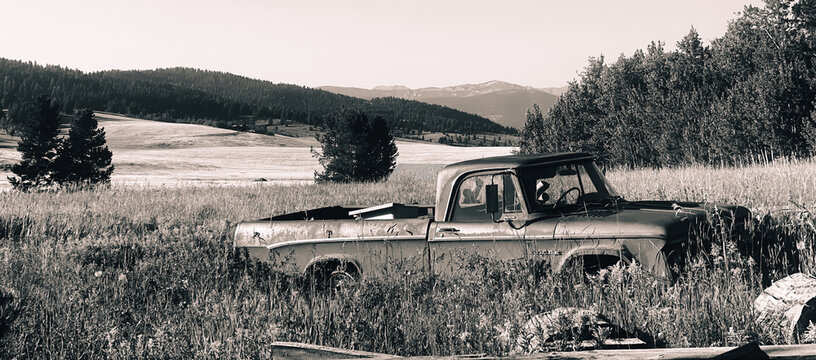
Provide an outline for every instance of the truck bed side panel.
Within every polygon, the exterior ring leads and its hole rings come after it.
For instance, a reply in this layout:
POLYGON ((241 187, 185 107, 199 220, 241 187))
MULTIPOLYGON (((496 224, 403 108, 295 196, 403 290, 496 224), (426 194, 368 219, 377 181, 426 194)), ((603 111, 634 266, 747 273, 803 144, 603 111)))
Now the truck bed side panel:
POLYGON ((427 242, 426 237, 430 219, 399 219, 395 220, 325 220, 303 221, 269 221, 249 222, 240 224, 236 230, 235 248, 247 248, 252 256, 264 261, 272 259, 292 264, 302 271, 311 263, 326 258, 342 258, 354 263, 361 272, 377 272, 404 262, 411 266, 414 262, 421 267, 426 255, 427 242))

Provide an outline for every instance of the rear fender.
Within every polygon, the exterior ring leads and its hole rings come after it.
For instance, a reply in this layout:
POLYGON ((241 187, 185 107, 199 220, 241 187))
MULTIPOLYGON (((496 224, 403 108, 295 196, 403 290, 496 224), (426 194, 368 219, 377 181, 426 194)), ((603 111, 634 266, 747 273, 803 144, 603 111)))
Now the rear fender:
POLYGON ((309 269, 318 264, 325 263, 333 261, 337 261, 354 266, 357 271, 358 275, 362 275, 363 270, 358 261, 352 257, 346 254, 324 254, 316 257, 309 261, 302 271, 304 274, 308 274, 309 269))

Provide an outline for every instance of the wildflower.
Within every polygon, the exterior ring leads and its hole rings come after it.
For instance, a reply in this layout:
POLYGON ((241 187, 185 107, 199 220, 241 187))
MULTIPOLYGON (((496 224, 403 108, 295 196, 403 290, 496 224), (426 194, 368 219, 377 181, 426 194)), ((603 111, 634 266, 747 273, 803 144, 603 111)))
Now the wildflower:
POLYGON ((123 282, 127 280, 127 276, 123 273, 120 273, 118 277, 118 281, 123 282))
POLYGON ((490 325, 490 321, 488 318, 488 317, 481 313, 478 328, 480 329, 484 329, 488 327, 490 325))
POLYGON ((815 322, 810 321, 808 326, 807 329, 803 335, 802 340, 803 343, 816 343, 816 324, 813 323, 815 322))
POLYGON ((731 270, 732 276, 738 276, 742 273, 742 269, 740 268, 734 268, 732 269, 731 270))
POLYGON ((94 276, 98 278, 102 276, 103 274, 104 273, 100 270, 97 270, 94 274, 94 276))
POLYGON ((503 346, 509 346, 512 340, 510 332, 512 327, 512 323, 506 319, 503 325, 494 325, 494 329, 498 334, 497 338, 503 346))
POLYGON ((223 344, 219 341, 214 341, 209 344, 209 346, 210 350, 214 352, 218 352, 220 349, 222 345, 223 344))

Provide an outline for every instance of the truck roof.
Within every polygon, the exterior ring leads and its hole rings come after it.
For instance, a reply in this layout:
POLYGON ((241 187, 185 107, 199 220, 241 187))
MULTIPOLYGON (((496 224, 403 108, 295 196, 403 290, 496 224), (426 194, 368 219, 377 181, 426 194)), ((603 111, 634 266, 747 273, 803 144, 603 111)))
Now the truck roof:
POLYGON ((446 169, 460 169, 464 172, 489 168, 513 168, 527 166, 544 164, 568 160, 587 158, 591 159, 594 156, 585 152, 562 152, 560 153, 551 153, 501 156, 490 157, 474 159, 450 164, 444 167, 446 169))
POLYGON ((590 160, 594 158, 592 154, 584 152, 563 152, 559 153, 546 153, 489 157, 470 160, 450 164, 441 169, 439 173, 437 185, 437 200, 435 217, 438 222, 444 217, 448 209, 449 197, 456 179, 467 173, 484 170, 499 169, 513 169, 523 167, 540 165, 564 161, 579 160, 585 159, 590 160))

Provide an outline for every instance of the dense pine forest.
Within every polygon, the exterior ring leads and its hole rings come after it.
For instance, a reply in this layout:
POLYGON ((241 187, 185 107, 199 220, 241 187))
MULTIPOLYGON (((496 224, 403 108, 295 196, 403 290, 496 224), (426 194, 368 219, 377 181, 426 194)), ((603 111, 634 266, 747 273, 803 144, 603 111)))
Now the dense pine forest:
POLYGON ((514 133, 513 129, 502 126, 482 117, 441 106, 393 98, 381 98, 366 100, 330 93, 326 91, 294 85, 272 83, 227 73, 186 68, 178 68, 141 71, 107 71, 88 73, 56 66, 43 66, 33 63, 0 58, 0 108, 9 109, 3 127, 14 127, 16 115, 24 102, 41 94, 48 94, 60 104, 64 113, 72 113, 74 109, 87 108, 131 115, 165 121, 198 123, 228 128, 238 125, 250 128, 254 119, 270 118, 281 119, 319 126, 327 116, 343 108, 362 110, 372 116, 381 115, 391 127, 400 130, 416 130, 470 134, 483 133, 514 133))
POLYGON ((662 42, 656 42, 630 56, 621 56, 611 64, 602 56, 591 60, 578 80, 571 83, 568 90, 545 115, 531 110, 522 135, 522 152, 581 150, 593 152, 610 162, 630 166, 671 166, 690 163, 727 164, 758 157, 798 156, 805 157, 816 154, 816 1, 768 0, 764 8, 746 7, 740 16, 730 22, 726 34, 705 46, 694 29, 677 43, 677 50, 667 51, 662 42))

